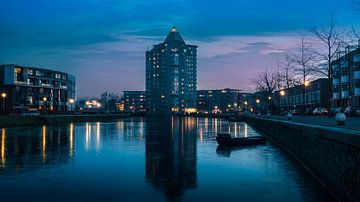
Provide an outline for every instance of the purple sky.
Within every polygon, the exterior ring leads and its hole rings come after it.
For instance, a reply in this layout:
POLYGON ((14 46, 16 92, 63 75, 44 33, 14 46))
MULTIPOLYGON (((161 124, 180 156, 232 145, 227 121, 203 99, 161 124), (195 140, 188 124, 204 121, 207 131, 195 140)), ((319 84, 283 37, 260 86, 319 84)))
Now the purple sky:
POLYGON ((325 24, 331 12, 335 12, 338 26, 349 28, 360 24, 360 12, 352 11, 350 1, 336 0, 319 0, 315 3, 310 0, 260 0, 255 3, 251 0, 238 1, 230 0, 225 3, 219 3, 205 1, 175 0, 134 1, 130 0, 62 0, 47 1, 3 0, 0 6, 0 64, 12 63, 60 70, 73 74, 77 77, 77 96, 97 96, 103 91, 119 92, 126 90, 145 90, 145 51, 153 45, 162 42, 172 26, 176 25, 187 43, 198 45, 198 89, 209 89, 231 87, 253 92, 254 88, 251 82, 256 76, 257 72, 277 67, 277 63, 283 59, 284 52, 295 50, 299 45, 301 36, 309 37, 307 30, 314 23, 325 24))

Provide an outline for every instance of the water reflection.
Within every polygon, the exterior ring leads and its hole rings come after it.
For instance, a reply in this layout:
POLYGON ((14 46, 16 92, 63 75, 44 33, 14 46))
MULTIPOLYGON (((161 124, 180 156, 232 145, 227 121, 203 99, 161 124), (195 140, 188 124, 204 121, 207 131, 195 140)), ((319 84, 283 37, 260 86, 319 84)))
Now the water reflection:
POLYGON ((4 167, 5 165, 5 129, 3 129, 5 128, 1 129, 1 167, 4 167))
POLYGON ((193 117, 184 118, 184 119, 173 117, 171 118, 164 118, 160 120, 148 121, 146 124, 146 178, 154 187, 158 188, 164 192, 169 200, 177 200, 181 198, 185 190, 195 188, 197 187, 196 156, 196 133, 197 119, 193 117))
POLYGON ((38 168, 44 165, 61 163, 65 163, 72 159, 74 152, 74 127, 72 123, 69 127, 48 127, 46 126, 30 128, 23 128, 1 129, 1 137, 0 141, 1 151, 1 162, 0 171, 7 171, 8 173, 25 171, 29 169, 38 168), (9 131, 12 135, 6 135, 9 131))

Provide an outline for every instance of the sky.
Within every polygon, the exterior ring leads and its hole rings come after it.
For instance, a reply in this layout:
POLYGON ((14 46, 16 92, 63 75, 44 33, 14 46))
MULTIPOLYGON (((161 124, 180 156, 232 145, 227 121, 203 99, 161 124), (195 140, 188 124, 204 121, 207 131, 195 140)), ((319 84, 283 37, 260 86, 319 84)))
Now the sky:
POLYGON ((302 36, 311 37, 308 31, 312 24, 323 25, 327 23, 331 13, 335 14, 337 26, 343 28, 356 27, 360 26, 360 11, 355 10, 352 0, 229 0, 220 1, 199 0, 50 0, 0 0, 0 64, 17 64, 59 70, 75 75, 77 79, 77 96, 97 96, 106 91, 119 92, 126 90, 145 90, 145 52, 155 44, 162 43, 172 26, 176 26, 187 44, 198 45, 198 89, 206 89, 235 88, 250 92, 255 90, 252 82, 256 77, 256 73, 267 69, 276 68, 278 63, 282 61, 285 52, 290 52, 298 48, 302 36))

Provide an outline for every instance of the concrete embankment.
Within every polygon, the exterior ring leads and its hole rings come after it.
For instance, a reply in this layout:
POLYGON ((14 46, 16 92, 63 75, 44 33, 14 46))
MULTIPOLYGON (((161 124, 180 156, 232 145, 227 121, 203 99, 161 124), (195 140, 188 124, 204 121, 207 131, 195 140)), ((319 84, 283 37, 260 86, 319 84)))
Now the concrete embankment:
POLYGON ((267 136, 280 146, 294 155, 329 191, 341 201, 359 201, 360 197, 360 131, 320 126, 300 123, 255 117, 245 117, 246 122, 253 127, 267 136))
POLYGON ((84 122, 113 121, 129 117, 129 115, 125 114, 96 114, 92 115, 55 115, 33 116, 20 116, 15 115, 7 116, 0 116, 0 126, 1 128, 6 127, 16 127, 20 126, 39 125, 59 125, 74 122, 84 122))

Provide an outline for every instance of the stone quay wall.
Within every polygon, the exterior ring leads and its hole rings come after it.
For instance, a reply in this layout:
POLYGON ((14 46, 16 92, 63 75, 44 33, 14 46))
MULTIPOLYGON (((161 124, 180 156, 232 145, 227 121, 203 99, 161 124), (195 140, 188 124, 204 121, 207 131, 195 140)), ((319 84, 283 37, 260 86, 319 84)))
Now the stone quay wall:
POLYGON ((315 178, 331 192, 335 197, 341 201, 360 201, 360 131, 350 130, 340 128, 328 127, 306 124, 268 118, 252 117, 245 117, 245 121, 255 129, 265 135, 277 144, 295 156, 315 178))

